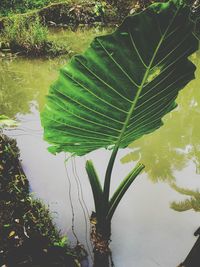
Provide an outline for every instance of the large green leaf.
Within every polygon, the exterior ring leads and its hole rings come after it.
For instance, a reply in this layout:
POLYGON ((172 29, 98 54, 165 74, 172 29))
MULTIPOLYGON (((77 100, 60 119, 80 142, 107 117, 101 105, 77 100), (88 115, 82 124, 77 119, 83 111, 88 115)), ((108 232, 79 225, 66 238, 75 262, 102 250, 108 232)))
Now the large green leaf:
POLYGON ((189 7, 178 1, 171 1, 167 3, 155 3, 143 12, 127 17, 120 27, 112 34, 96 38, 84 54, 73 57, 69 64, 61 69, 59 78, 51 87, 46 106, 42 114, 42 121, 45 132, 45 139, 52 144, 51 151, 56 152, 63 151, 70 152, 76 155, 82 155, 102 147, 109 148, 115 147, 122 148, 127 146, 136 139, 159 128, 162 124, 162 117, 176 107, 175 99, 180 91, 194 76, 195 66, 188 60, 188 56, 198 49, 198 42, 193 33, 193 22, 189 20, 189 7))

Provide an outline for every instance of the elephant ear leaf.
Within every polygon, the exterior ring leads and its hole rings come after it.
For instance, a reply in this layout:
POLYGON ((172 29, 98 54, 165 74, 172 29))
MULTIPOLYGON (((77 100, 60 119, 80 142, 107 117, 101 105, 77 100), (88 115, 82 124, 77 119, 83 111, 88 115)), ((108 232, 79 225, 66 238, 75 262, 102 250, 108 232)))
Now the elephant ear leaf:
POLYGON ((194 78, 195 66, 188 60, 188 56, 198 49, 198 42, 193 33, 193 23, 189 18, 190 8, 186 5, 177 1, 171 1, 167 3, 156 3, 152 5, 143 12, 127 17, 120 27, 113 33, 106 36, 96 37, 84 54, 75 56, 66 66, 61 69, 59 79, 51 86, 46 105, 42 114, 42 122, 44 129, 44 137, 51 144, 50 151, 55 152, 65 151, 77 155, 83 155, 99 148, 111 148, 115 147, 123 148, 143 135, 150 133, 162 126, 162 117, 176 107, 175 100, 179 92, 188 82, 194 78))

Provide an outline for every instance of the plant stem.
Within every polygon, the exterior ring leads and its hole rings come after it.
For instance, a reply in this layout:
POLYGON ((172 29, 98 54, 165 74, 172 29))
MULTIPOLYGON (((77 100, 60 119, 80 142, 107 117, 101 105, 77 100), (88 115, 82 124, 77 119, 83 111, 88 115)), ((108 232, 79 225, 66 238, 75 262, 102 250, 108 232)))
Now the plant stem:
POLYGON ((106 211, 108 208, 109 202, 110 186, 112 172, 114 164, 117 154, 119 147, 117 146, 115 146, 111 155, 106 172, 104 184, 104 188, 103 192, 104 196, 104 200, 106 211))

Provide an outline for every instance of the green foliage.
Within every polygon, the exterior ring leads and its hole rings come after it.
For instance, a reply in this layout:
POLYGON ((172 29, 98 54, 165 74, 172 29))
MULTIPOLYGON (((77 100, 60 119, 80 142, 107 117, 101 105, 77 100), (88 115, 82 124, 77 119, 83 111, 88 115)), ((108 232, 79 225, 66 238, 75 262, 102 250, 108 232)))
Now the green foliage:
POLYGON ((50 0, 1 0, 0 3, 0 14, 4 15, 8 15, 10 13, 23 13, 30 9, 35 9, 40 8, 50 3, 52 1, 50 0))
POLYGON ((63 237, 58 241, 54 243, 55 246, 64 247, 66 247, 68 243, 68 240, 66 236, 63 237))
POLYGON ((1 0, 0 3, 0 16, 6 16, 12 14, 20 13, 24 13, 30 10, 39 9, 40 9, 49 5, 52 3, 69 3, 73 5, 80 4, 95 4, 95 10, 97 15, 105 12, 105 8, 108 4, 104 1, 83 0, 1 0))
POLYGON ((105 12, 105 11, 107 4, 105 1, 96 1, 94 9, 95 14, 98 16, 100 16, 104 14, 105 12))
POLYGON ((8 20, 2 34, 3 39, 5 43, 9 43, 11 48, 16 48, 16 49, 20 47, 23 50, 28 52, 34 50, 32 49, 40 51, 42 47, 43 47, 47 40, 48 33, 48 29, 40 23, 40 21, 39 17, 35 17, 37 18, 31 20, 24 16, 16 16, 9 20, 8 20))
POLYGON ((67 47, 63 44, 61 45, 49 40, 48 34, 49 34, 48 28, 42 24, 39 17, 35 16, 31 17, 21 15, 23 16, 14 16, 7 20, 5 27, 1 34, 2 42, 5 44, 9 44, 8 47, 14 52, 20 52, 25 54, 38 56, 39 55, 51 55, 55 56, 59 54, 67 53, 67 47))
POLYGON ((89 49, 84 54, 73 57, 70 63, 61 69, 60 77, 51 87, 46 108, 42 114, 42 120, 45 131, 45 139, 54 145, 49 149, 53 152, 65 151, 78 155, 83 155, 102 147, 109 148, 119 147, 124 148, 132 142, 145 134, 152 132, 162 126, 162 117, 176 107, 175 99, 180 91, 194 76, 195 66, 186 58, 198 49, 198 42, 193 35, 193 23, 188 20, 189 8, 171 2, 167 4, 154 4, 145 11, 127 18, 117 31, 110 35, 95 38, 89 49))

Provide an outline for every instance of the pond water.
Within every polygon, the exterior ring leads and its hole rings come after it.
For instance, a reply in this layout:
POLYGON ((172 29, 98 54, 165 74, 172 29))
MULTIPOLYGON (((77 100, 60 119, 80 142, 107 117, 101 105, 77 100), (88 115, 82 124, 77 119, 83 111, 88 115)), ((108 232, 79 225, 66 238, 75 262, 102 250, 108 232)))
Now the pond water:
MULTIPOLYGON (((180 94, 177 100, 179 106, 164 118, 164 126, 154 133, 144 137, 137 141, 128 148, 119 152, 113 175, 112 191, 118 185, 120 181, 139 160, 146 165, 145 171, 137 179, 127 193, 120 205, 113 219, 112 228, 112 245, 113 257, 116 267, 136 266, 141 267, 175 267, 185 258, 195 241, 194 232, 200 225, 200 213, 192 211, 178 212, 170 208, 170 203, 183 201, 191 196, 178 193, 182 190, 178 187, 190 189, 190 194, 200 189, 200 126, 199 122, 200 114, 200 55, 196 54, 192 57, 197 66, 196 77, 180 94)), ((23 166, 31 185, 32 190, 36 197, 40 198, 50 207, 56 224, 63 234, 67 234, 74 245, 76 241, 71 228, 72 221, 71 198, 74 211, 74 228, 79 240, 86 246, 90 246, 88 235, 89 227, 84 220, 93 209, 92 195, 84 168, 86 159, 92 159, 96 166, 100 177, 103 177, 110 152, 103 149, 94 152, 84 157, 65 162, 67 155, 61 154, 54 156, 47 151, 48 144, 43 141, 39 115, 39 111, 43 108, 49 85, 56 79, 59 67, 68 61, 68 56, 52 60, 34 60, 19 58, 8 60, 3 59, 0 63, 0 112, 11 117, 16 117, 20 122, 19 129, 7 131, 8 135, 16 138, 20 149, 23 166), (87 206, 87 210, 83 212, 82 206, 87 206)), ((91 33, 84 32, 76 37, 79 43, 77 51, 83 50, 96 32, 91 33)), ((182 202, 178 207, 184 209, 186 203, 182 202)), ((195 206, 200 209, 200 205, 197 200, 195 206)))

